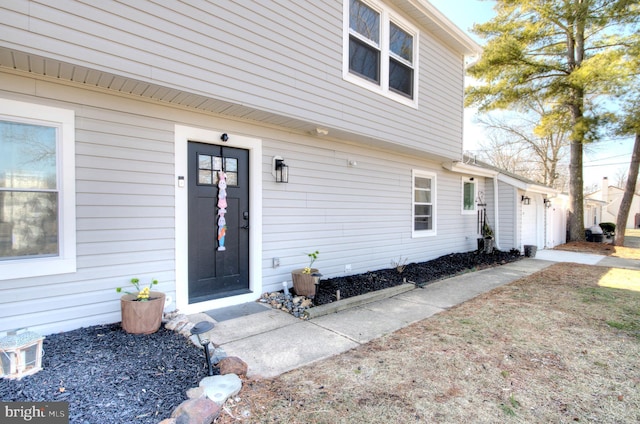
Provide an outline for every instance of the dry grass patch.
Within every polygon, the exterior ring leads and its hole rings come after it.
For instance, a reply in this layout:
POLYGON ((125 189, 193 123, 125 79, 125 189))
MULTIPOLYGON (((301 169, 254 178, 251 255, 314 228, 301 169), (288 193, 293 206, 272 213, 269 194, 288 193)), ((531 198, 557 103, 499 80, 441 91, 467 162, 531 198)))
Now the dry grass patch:
POLYGON ((237 399, 227 403, 217 423, 344 423, 439 422, 525 423, 538 422, 640 422, 640 292, 599 286, 609 269, 577 264, 556 264, 547 269, 478 297, 457 307, 335 357, 288 373, 274 379, 247 381, 237 399))
POLYGON ((560 250, 589 253, 622 258, 627 259, 635 259, 640 260, 640 249, 621 246, 614 246, 610 244, 603 243, 583 242, 570 242, 568 243, 557 246, 553 249, 560 250))
POLYGON ((640 249, 636 247, 640 244, 640 229, 625 229, 625 244, 630 246, 613 246, 612 244, 588 242, 569 242, 555 247, 553 249, 597 254, 622 258, 627 259, 633 259, 640 260, 640 249))

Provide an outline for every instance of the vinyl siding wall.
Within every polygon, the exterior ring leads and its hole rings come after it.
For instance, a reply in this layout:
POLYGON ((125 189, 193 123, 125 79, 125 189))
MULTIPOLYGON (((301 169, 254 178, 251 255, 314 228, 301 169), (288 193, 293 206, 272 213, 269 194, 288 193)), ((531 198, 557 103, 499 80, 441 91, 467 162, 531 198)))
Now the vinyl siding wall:
POLYGON ((145 281, 156 277, 161 283, 158 288, 174 298, 174 244, 173 123, 143 115, 148 107, 140 102, 126 113, 108 108, 121 102, 111 96, 99 96, 86 91, 0 73, 0 96, 15 100, 42 104, 74 110, 76 115, 76 178, 77 273, 0 281, 0 329, 34 327, 45 333, 97 323, 119 321, 119 295, 114 291, 117 286, 127 287, 129 279, 136 276, 145 281), (26 92, 15 93, 16 87, 30 87, 26 92), (40 97, 28 96, 27 92, 38 92, 40 97))
POLYGON ((263 291, 281 288, 281 281, 290 280, 290 270, 306 265, 306 252, 317 249, 321 252, 317 264, 326 277, 342 275, 346 264, 351 264, 353 273, 389 267, 392 260, 422 261, 448 253, 475 249, 475 215, 461 215, 461 176, 444 170, 439 161, 429 161, 328 138, 313 137, 309 135, 164 105, 134 96, 120 96, 101 90, 92 90, 47 79, 36 79, 16 73, 2 73, 0 80, 0 97, 70 109, 76 113, 77 221, 77 273, 0 281, 0 329, 27 327, 45 333, 100 323, 115 322, 120 320, 118 286, 126 286, 131 277, 160 279, 159 289, 175 299, 175 198, 174 127, 176 123, 256 137, 263 140, 261 171, 263 178, 263 242, 262 251, 263 291), (412 168, 437 173, 437 237, 411 238, 411 209, 412 168), (273 155, 283 156, 290 167, 290 184, 276 184, 270 172, 273 155), (280 268, 272 269, 272 257, 281 258, 280 268), (357 160, 357 167, 348 167, 347 159, 357 160))
MULTIPOLYGON (((255 109, 244 118, 261 119, 267 113, 427 152, 444 158, 459 159, 462 153, 463 57, 423 30, 419 34, 419 106, 416 110, 342 79, 343 23, 343 0, 301 2, 292 0, 276 2, 225 1, 155 2, 140 0, 122 2, 57 0, 39 1, 18 0, 1 6, 0 24, 5 25, 4 46, 21 51, 87 67, 93 69, 203 95, 221 101, 214 112, 233 112, 233 104, 255 109)), ((122 77, 107 81, 93 80, 90 71, 86 77, 88 83, 118 89, 125 83, 122 77)), ((168 101, 163 95, 169 91, 159 90, 153 93, 133 93, 168 101)), ((42 71, 52 75, 54 69, 42 71)))
POLYGON ((516 219, 517 207, 516 196, 517 192, 516 188, 502 181, 498 181, 499 201, 499 215, 500 223, 499 244, 501 249, 506 251, 515 248, 519 248, 519 242, 517 238, 518 230, 516 219))

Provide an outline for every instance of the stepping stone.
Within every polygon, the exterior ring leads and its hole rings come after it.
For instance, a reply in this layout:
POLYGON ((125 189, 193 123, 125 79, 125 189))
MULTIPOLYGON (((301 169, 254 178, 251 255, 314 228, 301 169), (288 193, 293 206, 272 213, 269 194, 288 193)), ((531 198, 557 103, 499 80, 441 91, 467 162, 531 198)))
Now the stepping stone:
POLYGON ((210 376, 202 379, 199 384, 200 387, 204 387, 204 394, 210 399, 219 405, 223 405, 228 398, 237 394, 242 389, 242 380, 235 374, 228 374, 226 375, 210 376))

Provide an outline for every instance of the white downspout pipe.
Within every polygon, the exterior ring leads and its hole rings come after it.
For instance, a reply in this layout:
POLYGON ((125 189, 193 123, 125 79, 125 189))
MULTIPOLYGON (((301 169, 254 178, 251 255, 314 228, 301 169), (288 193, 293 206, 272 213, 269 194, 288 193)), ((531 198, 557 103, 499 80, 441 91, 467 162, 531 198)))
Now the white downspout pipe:
POLYGON ((498 183, 498 175, 493 176, 494 200, 494 229, 495 227, 494 234, 494 244, 496 249, 501 250, 498 242, 499 238, 499 206, 498 183))

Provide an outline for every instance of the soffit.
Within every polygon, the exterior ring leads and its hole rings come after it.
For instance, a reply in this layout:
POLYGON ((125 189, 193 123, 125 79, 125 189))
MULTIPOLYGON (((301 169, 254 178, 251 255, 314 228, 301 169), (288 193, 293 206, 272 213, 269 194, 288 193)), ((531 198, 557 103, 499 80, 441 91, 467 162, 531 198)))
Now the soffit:
MULTIPOLYGON (((265 125, 316 135, 317 123, 298 119, 214 98, 204 95, 148 82, 91 68, 85 67, 6 48, 0 47, 0 67, 19 74, 23 73, 35 78, 72 84, 79 84, 92 90, 113 92, 126 96, 131 96, 179 107, 210 113, 234 119, 256 122, 265 125)), ((356 144, 362 144, 379 149, 392 150, 398 153, 437 160, 447 160, 424 150, 334 128, 323 128, 328 130, 329 137, 356 144)))

